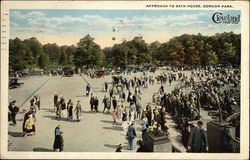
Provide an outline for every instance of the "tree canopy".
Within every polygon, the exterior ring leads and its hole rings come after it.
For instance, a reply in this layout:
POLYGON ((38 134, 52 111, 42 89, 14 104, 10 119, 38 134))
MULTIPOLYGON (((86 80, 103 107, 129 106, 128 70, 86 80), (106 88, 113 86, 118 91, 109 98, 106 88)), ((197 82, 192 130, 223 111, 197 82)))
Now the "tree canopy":
POLYGON ((163 43, 156 41, 148 44, 142 37, 135 37, 129 41, 124 40, 122 43, 113 45, 112 47, 102 49, 99 45, 94 42, 94 38, 89 35, 87 35, 78 41, 77 46, 72 45, 70 46, 59 46, 56 44, 50 44, 50 43, 42 45, 37 39, 33 37, 29 39, 21 40, 17 38, 9 41, 9 63, 10 67, 16 70, 39 68, 48 69, 52 67, 57 67, 74 66, 80 68, 92 68, 111 67, 118 68, 116 67, 124 68, 135 65, 153 64, 158 65, 162 65, 183 66, 223 64, 229 64, 240 65, 241 45, 241 35, 230 32, 225 32, 223 33, 217 33, 213 36, 193 35, 184 34, 178 37, 174 37, 167 42, 163 43))

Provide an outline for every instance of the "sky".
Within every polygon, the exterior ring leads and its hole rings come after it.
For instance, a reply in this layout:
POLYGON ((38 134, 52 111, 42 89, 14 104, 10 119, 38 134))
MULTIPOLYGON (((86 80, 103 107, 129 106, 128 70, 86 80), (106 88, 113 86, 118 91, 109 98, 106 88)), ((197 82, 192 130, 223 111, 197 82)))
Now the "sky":
MULTIPOLYGON (((147 43, 158 41, 162 43, 167 41, 176 36, 179 36, 183 34, 192 34, 213 35, 216 33, 229 32, 240 33, 240 24, 215 24, 212 20, 212 15, 219 10, 58 10, 60 9, 54 10, 48 9, 44 10, 40 9, 33 10, 23 9, 10 10, 10 38, 13 39, 17 37, 23 40, 28 38, 35 37, 43 44, 50 43, 55 43, 59 45, 76 45, 80 39, 89 34, 91 36, 95 38, 95 42, 101 46, 101 48, 110 47, 116 43, 120 43, 124 40, 130 40, 137 36, 142 36, 147 43)), ((222 10, 220 11, 224 15, 231 15, 236 16, 240 15, 240 11, 236 10, 222 10)))

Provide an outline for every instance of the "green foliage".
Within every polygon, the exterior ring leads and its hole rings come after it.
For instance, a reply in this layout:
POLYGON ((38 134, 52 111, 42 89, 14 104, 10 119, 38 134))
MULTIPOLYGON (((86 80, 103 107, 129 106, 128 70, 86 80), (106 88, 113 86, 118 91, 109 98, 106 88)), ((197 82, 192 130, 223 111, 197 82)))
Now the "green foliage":
POLYGON ((47 65, 49 60, 47 54, 43 53, 39 55, 38 60, 38 64, 39 68, 45 69, 47 65))
POLYGON ((74 54, 74 60, 75 66, 82 68, 82 67, 89 68, 100 67, 102 62, 103 54, 101 49, 100 46, 95 43, 93 38, 89 35, 86 35, 84 38, 80 39, 79 43, 77 45, 76 51, 74 54))
POLYGON ((125 68, 130 66, 147 64, 164 65, 181 66, 224 64, 233 64, 240 65, 241 49, 241 35, 231 32, 225 33, 218 33, 213 36, 191 35, 185 34, 181 36, 172 38, 168 42, 162 43, 158 42, 158 41, 147 44, 142 37, 136 37, 129 41, 124 41, 109 48, 101 49, 99 45, 94 42, 94 38, 89 35, 87 35, 80 40, 76 47, 74 46, 59 46, 56 44, 47 44, 43 45, 34 37, 23 41, 17 38, 9 41, 9 58, 10 56, 9 64, 11 68, 16 70, 29 69, 36 67, 47 69, 51 69, 68 67, 72 68, 74 66, 81 68, 99 68, 104 67, 125 68))
POLYGON ((28 46, 23 42, 19 39, 17 38, 13 40, 10 40, 9 43, 9 64, 10 68, 14 69, 15 70, 31 69, 33 66, 35 62, 34 58, 32 54, 32 52, 28 46))

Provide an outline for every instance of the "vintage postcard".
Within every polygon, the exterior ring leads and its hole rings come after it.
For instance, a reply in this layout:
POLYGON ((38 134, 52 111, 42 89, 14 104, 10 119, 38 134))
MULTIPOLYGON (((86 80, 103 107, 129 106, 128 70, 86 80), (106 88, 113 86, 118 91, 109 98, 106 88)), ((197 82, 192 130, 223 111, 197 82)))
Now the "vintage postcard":
POLYGON ((243 1, 25 1, 21 2, 9 1, 1 1, 1 8, 1 147, 1 158, 6 159, 155 159, 249 159, 249 153, 249 1, 243 1))

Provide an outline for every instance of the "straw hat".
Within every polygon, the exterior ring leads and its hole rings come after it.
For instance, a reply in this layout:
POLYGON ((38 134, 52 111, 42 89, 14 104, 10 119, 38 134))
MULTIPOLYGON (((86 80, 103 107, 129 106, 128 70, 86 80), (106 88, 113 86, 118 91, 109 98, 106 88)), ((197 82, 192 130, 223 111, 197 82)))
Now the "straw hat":
POLYGON ((123 147, 125 145, 123 144, 119 143, 121 144, 119 144, 115 147, 123 147))

